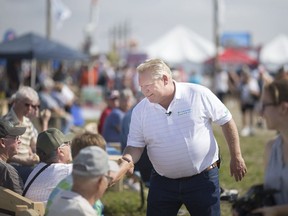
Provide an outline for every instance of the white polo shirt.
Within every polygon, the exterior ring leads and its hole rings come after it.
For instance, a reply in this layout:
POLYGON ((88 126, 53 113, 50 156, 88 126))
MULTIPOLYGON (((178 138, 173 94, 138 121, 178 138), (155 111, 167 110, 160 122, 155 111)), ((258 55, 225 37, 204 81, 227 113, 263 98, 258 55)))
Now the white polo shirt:
POLYGON ((212 123, 213 122, 219 125, 223 125, 232 119, 232 115, 223 103, 207 88, 203 86, 189 83, 180 83, 174 82, 176 87, 175 96, 167 110, 158 104, 152 103, 146 98, 141 101, 133 110, 128 138, 127 146, 142 147, 147 146, 148 155, 157 173, 169 178, 178 178, 191 176, 201 172, 211 165, 214 162, 218 160, 218 146, 215 138, 213 134, 212 123), (167 115, 170 111, 171 115, 167 115))

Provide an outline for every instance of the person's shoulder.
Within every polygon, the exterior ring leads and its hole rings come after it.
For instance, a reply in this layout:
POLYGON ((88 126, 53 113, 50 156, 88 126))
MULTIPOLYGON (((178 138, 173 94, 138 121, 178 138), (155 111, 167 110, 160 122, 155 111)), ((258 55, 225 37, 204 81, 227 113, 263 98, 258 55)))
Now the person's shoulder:
POLYGON ((179 87, 177 88, 182 88, 191 89, 196 91, 200 91, 204 89, 209 89, 205 86, 200 84, 195 83, 183 82, 176 82, 175 85, 176 83, 176 88, 179 87))
POLYGON ((205 95, 210 94, 212 93, 210 89, 207 87, 200 84, 191 83, 183 82, 179 82, 181 83, 176 83, 176 91, 180 92, 180 94, 193 95, 205 95))
POLYGON ((10 178, 19 178, 19 175, 16 169, 11 165, 10 164, 0 160, 0 172, 2 176, 1 177, 2 181, 5 177, 5 179, 10 178))
POLYGON ((276 145, 278 143, 279 139, 282 139, 278 136, 275 137, 275 138, 268 140, 265 146, 265 150, 266 154, 269 154, 269 156, 271 152, 274 145, 276 145))
POLYGON ((7 114, 3 115, 0 119, 6 120, 7 121, 14 122, 16 120, 15 117, 16 115, 13 109, 11 108, 8 112, 7 114))
POLYGON ((6 172, 10 170, 16 170, 13 166, 8 163, 7 163, 4 161, 0 160, 0 170, 3 175, 5 171, 6 172))
POLYGON ((145 99, 142 99, 139 103, 135 105, 132 111, 132 113, 135 112, 142 112, 148 109, 146 109, 146 108, 152 105, 147 98, 143 98, 145 99))

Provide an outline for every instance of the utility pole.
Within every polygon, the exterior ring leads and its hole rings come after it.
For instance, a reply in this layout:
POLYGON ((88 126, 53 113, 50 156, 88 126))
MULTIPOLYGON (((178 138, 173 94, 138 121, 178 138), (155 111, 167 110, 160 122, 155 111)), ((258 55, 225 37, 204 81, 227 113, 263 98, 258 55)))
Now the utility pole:
POLYGON ((46 0, 46 38, 49 39, 51 38, 51 0, 46 0))
POLYGON ((214 75, 219 64, 219 56, 220 40, 219 42, 220 36, 219 19, 219 0, 212 0, 214 4, 213 8, 214 10, 214 15, 213 19, 214 27, 214 40, 216 52, 215 55, 213 69, 212 75, 214 78, 214 75))

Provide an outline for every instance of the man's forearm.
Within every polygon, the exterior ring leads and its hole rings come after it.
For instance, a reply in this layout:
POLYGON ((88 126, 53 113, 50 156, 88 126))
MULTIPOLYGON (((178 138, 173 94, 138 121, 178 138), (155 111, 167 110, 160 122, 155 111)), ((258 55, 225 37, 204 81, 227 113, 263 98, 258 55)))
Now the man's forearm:
POLYGON ((123 157, 128 159, 131 160, 134 164, 137 163, 141 156, 143 152, 144 148, 134 147, 130 146, 126 146, 126 147, 123 152, 123 157))
POLYGON ((232 158, 236 157, 241 156, 241 152, 240 145, 239 137, 237 127, 233 119, 231 119, 231 120, 222 126, 222 130, 229 148, 229 150, 231 157, 232 158))

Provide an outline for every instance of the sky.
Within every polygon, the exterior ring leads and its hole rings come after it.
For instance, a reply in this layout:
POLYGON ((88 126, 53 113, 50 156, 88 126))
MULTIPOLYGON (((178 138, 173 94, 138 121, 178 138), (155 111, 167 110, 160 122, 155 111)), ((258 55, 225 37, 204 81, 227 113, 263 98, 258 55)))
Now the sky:
MULTIPOLYGON (((84 37, 89 21, 92 20, 95 27, 92 32, 92 36, 95 50, 104 51, 108 50, 110 46, 112 29, 116 26, 127 24, 129 31, 129 37, 137 41, 140 50, 148 46, 177 25, 184 25, 201 36, 213 42, 213 0, 97 0, 93 0, 98 3, 93 7, 93 16, 90 16, 91 0, 62 0, 65 5, 71 10, 71 17, 64 21, 61 28, 57 28, 55 22, 52 22, 51 35, 51 39, 65 44, 73 48, 79 49, 84 41, 84 37)), ((284 34, 288 35, 288 0, 224 0, 225 3, 223 17, 223 22, 220 29, 220 33, 229 32, 247 32, 251 34, 253 46, 263 45, 271 40, 280 34, 284 34)), ((18 36, 32 31, 42 36, 46 35, 46 0, 0 0, 0 38, 1 42, 6 31, 12 29, 18 36)))

